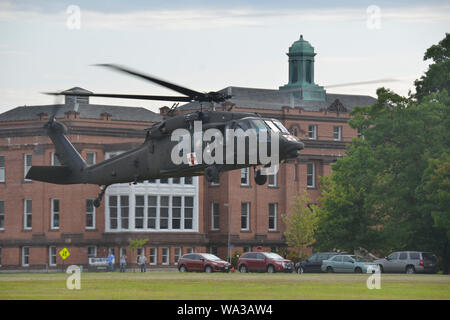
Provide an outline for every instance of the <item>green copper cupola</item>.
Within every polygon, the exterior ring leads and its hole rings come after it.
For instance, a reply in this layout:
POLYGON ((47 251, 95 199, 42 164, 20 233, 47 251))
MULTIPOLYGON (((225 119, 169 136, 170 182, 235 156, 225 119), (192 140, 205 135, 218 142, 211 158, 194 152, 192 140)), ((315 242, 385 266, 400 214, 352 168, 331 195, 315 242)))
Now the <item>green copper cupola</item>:
POLYGON ((321 87, 314 83, 314 57, 316 54, 313 48, 308 41, 304 40, 302 34, 299 40, 295 41, 291 46, 287 54, 289 58, 289 83, 279 88, 282 90, 293 90, 295 96, 304 100, 312 100, 325 101, 325 91, 323 87, 321 87))

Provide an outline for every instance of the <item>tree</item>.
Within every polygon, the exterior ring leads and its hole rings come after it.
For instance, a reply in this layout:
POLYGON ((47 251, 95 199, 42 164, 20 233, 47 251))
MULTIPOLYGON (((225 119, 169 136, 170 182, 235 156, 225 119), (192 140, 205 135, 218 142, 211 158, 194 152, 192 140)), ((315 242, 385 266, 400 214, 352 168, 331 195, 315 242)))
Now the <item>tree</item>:
POLYGON ((315 242, 314 235, 317 228, 318 219, 315 205, 311 204, 307 193, 306 192, 299 196, 298 195, 294 198, 292 210, 290 214, 283 214, 282 219, 288 229, 284 233, 288 246, 298 249, 300 258, 302 254, 302 250, 313 244, 315 242))
MULTIPOLYGON (((330 176, 321 180, 323 195, 320 199, 319 226, 317 233, 318 248, 329 249, 337 246, 345 250, 352 250, 359 246, 382 252, 404 249, 432 251, 440 256, 444 264, 444 272, 448 273, 449 248, 448 159, 450 152, 450 100, 444 82, 435 82, 427 79, 436 75, 428 74, 422 78, 422 83, 433 87, 422 87, 419 95, 411 97, 402 97, 387 89, 381 88, 377 90, 378 101, 370 107, 357 107, 352 110, 352 119, 348 122, 352 128, 361 130, 363 137, 354 139, 352 143, 347 149, 347 156, 332 165, 332 172, 330 176)), ((449 34, 443 41, 427 50, 425 58, 432 58, 435 63, 429 67, 449 62, 449 34)), ((450 80, 450 72, 444 68, 439 68, 439 77, 450 80)))
POLYGON ((428 95, 435 92, 440 92, 445 89, 448 93, 450 90, 450 34, 447 32, 445 38, 436 45, 434 45, 428 48, 424 56, 424 60, 432 60, 434 63, 430 65, 428 71, 419 79, 415 81, 416 91, 414 97, 419 100, 428 95))
POLYGON ((147 238, 143 239, 138 239, 130 240, 129 245, 130 250, 134 253, 137 249, 142 247, 150 240, 147 238))

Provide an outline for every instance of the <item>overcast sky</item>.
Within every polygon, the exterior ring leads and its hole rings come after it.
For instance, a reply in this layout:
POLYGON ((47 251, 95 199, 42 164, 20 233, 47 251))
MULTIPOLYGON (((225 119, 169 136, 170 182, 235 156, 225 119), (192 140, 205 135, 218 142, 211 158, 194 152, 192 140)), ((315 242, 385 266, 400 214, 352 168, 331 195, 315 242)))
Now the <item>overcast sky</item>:
MULTIPOLYGON (((429 64, 423 61, 423 54, 428 47, 440 41, 450 29, 450 5, 448 1, 345 1, 308 1, 306 5, 299 1, 199 1, 122 1, 118 0, 90 1, 0 1, 0 113, 17 106, 55 103, 55 98, 40 93, 47 91, 63 90, 76 86, 103 93, 170 94, 176 93, 141 80, 90 65, 98 63, 118 63, 174 82, 199 91, 219 90, 228 86, 239 86, 276 89, 288 81, 288 59, 286 53, 290 45, 302 35, 316 49, 315 82, 322 86, 385 79, 382 83, 325 88, 331 93, 364 94, 374 96, 377 87, 384 86, 404 95, 413 87, 413 81, 421 76, 429 64)), ((170 103, 135 100, 116 100, 95 98, 92 102, 146 107, 153 111, 170 103)))

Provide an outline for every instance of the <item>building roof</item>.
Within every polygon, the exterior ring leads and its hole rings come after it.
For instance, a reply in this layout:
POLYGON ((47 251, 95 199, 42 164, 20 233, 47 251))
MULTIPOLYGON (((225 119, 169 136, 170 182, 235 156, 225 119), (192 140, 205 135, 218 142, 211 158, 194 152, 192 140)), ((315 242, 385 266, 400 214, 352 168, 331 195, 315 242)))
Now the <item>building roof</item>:
MULTIPOLYGON (((299 98, 300 90, 293 91, 270 89, 266 89, 239 87, 230 86, 219 91, 234 96, 227 101, 235 104, 234 108, 264 109, 271 110, 281 110, 282 107, 298 107, 302 108, 306 111, 319 111, 328 109, 337 99, 349 112, 356 106, 370 106, 378 100, 370 96, 364 95, 353 95, 326 93, 326 97, 325 101, 318 101, 304 100, 299 98)), ((180 110, 185 110, 196 109, 200 107, 199 102, 191 102, 180 106, 180 110)), ((206 102, 202 107, 207 108, 210 107, 206 102)))
POLYGON ((15 121, 38 120, 40 114, 44 113, 50 117, 56 110, 56 118, 64 118, 66 112, 73 111, 79 112, 79 118, 92 119, 102 119, 102 114, 108 113, 107 114, 111 115, 112 120, 125 121, 152 122, 161 121, 163 117, 160 115, 147 109, 140 107, 131 107, 108 105, 104 105, 81 103, 68 103, 64 104, 31 106, 24 106, 15 108, 0 114, 0 121, 15 121))

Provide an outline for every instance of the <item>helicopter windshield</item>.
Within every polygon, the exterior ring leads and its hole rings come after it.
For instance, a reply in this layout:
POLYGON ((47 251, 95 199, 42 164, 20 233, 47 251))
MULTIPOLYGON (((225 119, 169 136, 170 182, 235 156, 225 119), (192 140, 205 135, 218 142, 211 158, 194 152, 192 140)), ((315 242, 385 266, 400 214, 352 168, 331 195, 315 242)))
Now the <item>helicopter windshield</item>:
POLYGON ((281 132, 280 131, 280 130, 273 122, 269 120, 265 120, 264 122, 269 126, 271 130, 277 133, 281 132))
POLYGON ((284 133, 290 134, 289 133, 289 132, 279 120, 275 119, 272 120, 275 125, 284 133))
POLYGON ((267 131, 268 129, 264 122, 264 121, 257 119, 251 119, 250 122, 252 126, 256 131, 257 133, 261 131, 267 131))

